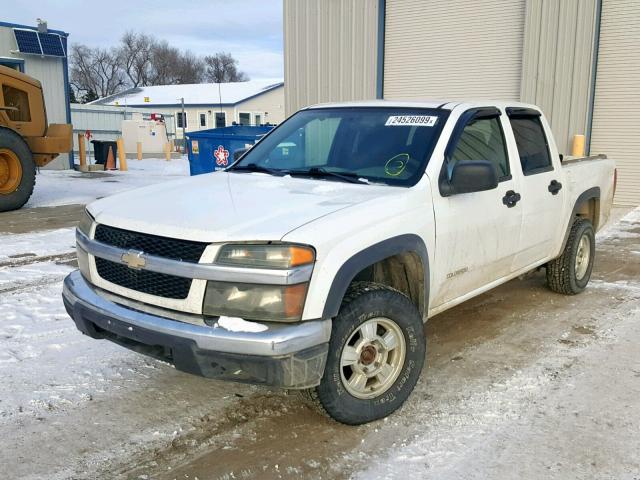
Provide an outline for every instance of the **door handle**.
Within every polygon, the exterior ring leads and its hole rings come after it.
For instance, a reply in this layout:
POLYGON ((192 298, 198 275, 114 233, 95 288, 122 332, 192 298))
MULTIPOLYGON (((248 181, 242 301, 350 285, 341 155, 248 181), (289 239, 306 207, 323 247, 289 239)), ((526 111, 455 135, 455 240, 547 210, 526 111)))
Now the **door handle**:
POLYGON ((556 180, 555 179, 550 182, 550 183, 548 187, 548 191, 553 195, 557 195, 557 194, 562 188, 562 184, 556 180))
POLYGON ((508 190, 502 200, 503 204, 510 208, 514 207, 521 199, 521 195, 512 190, 508 190))

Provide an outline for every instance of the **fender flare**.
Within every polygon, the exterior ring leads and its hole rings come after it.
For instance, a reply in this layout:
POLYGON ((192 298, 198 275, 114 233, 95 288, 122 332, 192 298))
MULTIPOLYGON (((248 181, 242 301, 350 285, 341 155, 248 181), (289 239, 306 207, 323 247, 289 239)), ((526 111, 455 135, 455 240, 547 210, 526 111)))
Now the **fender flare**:
POLYGON ((560 255, 564 251, 568 238, 579 208, 586 202, 592 199, 600 199, 601 192, 600 191, 600 187, 593 187, 580 194, 577 198, 570 216, 568 222, 565 232, 562 244, 560 251, 560 255))
POLYGON ((426 246, 422 238, 414 234, 405 234, 387 239, 368 247, 349 258, 340 268, 334 278, 325 301, 322 318, 332 318, 337 316, 345 294, 354 277, 365 268, 394 255, 411 252, 417 254, 422 260, 424 280, 424 314, 428 313, 430 285, 429 277, 430 273, 429 260, 426 246))

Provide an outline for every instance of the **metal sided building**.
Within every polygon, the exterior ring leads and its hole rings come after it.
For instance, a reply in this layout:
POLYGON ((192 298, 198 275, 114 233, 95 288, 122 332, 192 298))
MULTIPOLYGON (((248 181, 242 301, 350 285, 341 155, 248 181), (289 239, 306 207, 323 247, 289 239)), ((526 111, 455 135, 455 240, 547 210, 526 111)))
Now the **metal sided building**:
POLYGON ((569 154, 573 135, 585 134, 590 154, 605 153, 618 162, 618 188, 616 204, 640 205, 640 0, 284 0, 285 74, 285 103, 288 115, 306 105, 325 102, 379 98, 394 99, 496 99, 528 102, 540 105, 550 120, 561 152, 569 154))
MULTIPOLYGON (((0 65, 11 67, 35 78, 41 82, 43 89, 48 123, 71 123, 71 114, 70 110, 67 53, 67 40, 68 34, 62 31, 48 29, 45 22, 36 27, 3 22, 0 22, 0 65)), ((70 168, 71 162, 69 154, 62 154, 44 168, 63 169, 70 168)))

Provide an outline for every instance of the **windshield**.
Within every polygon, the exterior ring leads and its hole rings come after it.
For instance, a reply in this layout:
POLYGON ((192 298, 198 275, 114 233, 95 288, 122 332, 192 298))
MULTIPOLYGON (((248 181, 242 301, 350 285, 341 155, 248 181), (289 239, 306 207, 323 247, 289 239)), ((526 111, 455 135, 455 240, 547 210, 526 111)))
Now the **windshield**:
POLYGON ((297 113, 254 146, 242 159, 230 167, 229 171, 257 171, 278 175, 285 174, 318 177, 339 181, 351 181, 355 183, 381 183, 400 186, 413 186, 423 173, 446 118, 448 112, 436 109, 378 108, 335 108, 303 110, 297 113))

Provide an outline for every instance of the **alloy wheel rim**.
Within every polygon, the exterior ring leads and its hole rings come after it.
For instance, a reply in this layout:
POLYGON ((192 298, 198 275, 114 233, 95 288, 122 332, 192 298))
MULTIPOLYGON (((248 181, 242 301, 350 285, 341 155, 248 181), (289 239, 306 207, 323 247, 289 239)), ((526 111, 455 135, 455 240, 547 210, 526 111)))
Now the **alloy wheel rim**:
POLYGON ((576 255, 575 268, 575 275, 577 280, 582 280, 586 274, 589 265, 591 252, 591 247, 590 240, 587 235, 582 235, 578 247, 576 255))
POLYGON ((378 317, 369 320, 358 326, 351 335, 342 350, 340 360, 341 379, 344 387, 352 396, 361 399, 369 399, 377 397, 385 392, 392 386, 402 370, 406 354, 406 343, 403 332, 395 322, 385 317, 378 317))
POLYGON ((22 179, 22 168, 19 160, 16 154, 12 151, 8 149, 0 149, 0 195, 7 195, 12 193, 17 190, 22 179))

